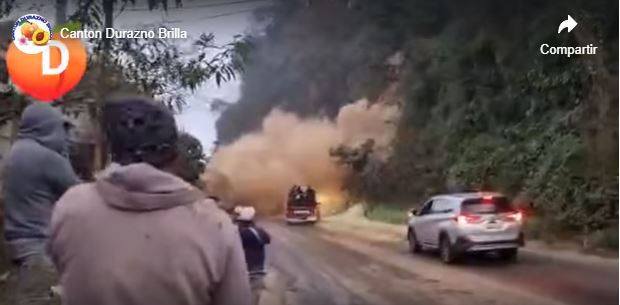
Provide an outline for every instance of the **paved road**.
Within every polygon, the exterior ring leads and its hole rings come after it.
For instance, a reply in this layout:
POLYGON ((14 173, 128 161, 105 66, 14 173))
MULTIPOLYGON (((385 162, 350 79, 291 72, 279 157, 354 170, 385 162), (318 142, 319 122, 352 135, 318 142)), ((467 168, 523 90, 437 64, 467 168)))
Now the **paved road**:
POLYGON ((268 250, 270 273, 269 285, 272 292, 280 296, 280 304, 308 305, 321 304, 395 304, 470 304, 474 305, 495 304, 542 304, 595 305, 618 304, 618 264, 578 263, 544 257, 534 253, 523 252, 517 263, 509 264, 477 257, 468 258, 459 266, 444 266, 433 254, 413 255, 408 253, 404 243, 384 242, 374 242, 346 233, 310 226, 288 226, 276 221, 263 224, 271 232, 274 241, 268 250))

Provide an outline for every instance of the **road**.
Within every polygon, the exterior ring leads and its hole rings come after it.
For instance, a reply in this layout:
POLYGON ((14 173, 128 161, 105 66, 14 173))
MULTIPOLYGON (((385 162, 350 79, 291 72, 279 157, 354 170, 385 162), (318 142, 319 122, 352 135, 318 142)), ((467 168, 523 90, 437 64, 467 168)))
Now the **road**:
POLYGON ((277 221, 270 221, 263 224, 273 237, 273 241, 268 250, 268 262, 270 273, 267 281, 271 301, 262 303, 296 305, 335 304, 339 305, 402 304, 470 304, 474 305, 497 304, 538 304, 542 305, 561 304, 573 305, 618 304, 618 263, 580 262, 553 259, 523 250, 517 263, 509 263, 477 257, 467 258, 463 263, 456 266, 445 266, 432 254, 413 255, 408 252, 404 241, 375 241, 364 239, 363 234, 351 234, 327 229, 320 226, 287 226, 277 221))

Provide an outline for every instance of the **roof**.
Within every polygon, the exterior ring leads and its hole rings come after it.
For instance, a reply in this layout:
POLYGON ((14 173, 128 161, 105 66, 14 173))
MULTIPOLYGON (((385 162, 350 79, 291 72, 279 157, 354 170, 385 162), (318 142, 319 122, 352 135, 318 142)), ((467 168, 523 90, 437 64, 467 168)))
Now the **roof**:
POLYGON ((504 197, 504 195, 500 193, 496 192, 466 192, 462 193, 439 194, 432 197, 438 198, 436 197, 444 197, 455 198, 464 200, 469 199, 473 199, 482 197, 486 196, 499 197, 504 197))

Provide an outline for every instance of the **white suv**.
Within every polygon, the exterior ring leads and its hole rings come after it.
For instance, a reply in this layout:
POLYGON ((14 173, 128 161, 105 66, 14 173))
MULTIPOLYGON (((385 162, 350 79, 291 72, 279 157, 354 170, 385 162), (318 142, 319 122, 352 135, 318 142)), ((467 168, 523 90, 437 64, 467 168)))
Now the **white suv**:
POLYGON ((409 214, 407 235, 411 252, 419 252, 423 249, 438 249, 443 263, 453 263, 462 253, 471 252, 497 251, 504 259, 514 260, 518 252, 518 248, 524 244, 522 229, 522 214, 512 208, 507 198, 500 193, 473 192, 439 195, 430 198, 418 212, 414 208, 409 214))

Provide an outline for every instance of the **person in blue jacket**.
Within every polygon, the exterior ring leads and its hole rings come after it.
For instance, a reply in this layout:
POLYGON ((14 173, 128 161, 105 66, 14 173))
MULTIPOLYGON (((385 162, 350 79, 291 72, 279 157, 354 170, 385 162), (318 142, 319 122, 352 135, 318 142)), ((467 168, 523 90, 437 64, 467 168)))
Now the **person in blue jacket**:
POLYGON ((254 219, 256 213, 254 207, 235 207, 236 221, 241 239, 245 255, 247 267, 249 274, 251 287, 254 297, 255 304, 258 304, 262 290, 265 289, 263 278, 266 274, 265 264, 266 252, 265 248, 271 241, 270 236, 266 230, 256 225, 254 219))
POLYGON ((4 241, 15 271, 10 282, 16 286, 10 289, 13 305, 26 304, 48 304, 50 287, 56 283, 56 273, 46 250, 52 211, 57 200, 71 187, 80 182, 68 159, 69 125, 60 111, 48 104, 36 102, 27 107, 22 114, 17 138, 4 161, 3 178, 4 212, 4 241))

